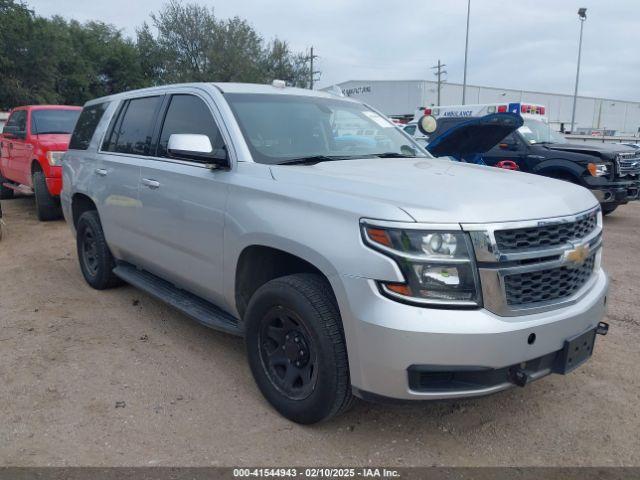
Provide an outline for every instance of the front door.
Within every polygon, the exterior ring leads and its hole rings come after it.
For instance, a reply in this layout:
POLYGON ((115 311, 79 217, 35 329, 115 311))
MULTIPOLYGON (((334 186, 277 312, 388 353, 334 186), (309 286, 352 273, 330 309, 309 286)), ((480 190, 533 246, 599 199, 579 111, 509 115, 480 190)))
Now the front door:
POLYGON ((524 170, 525 145, 515 131, 509 135, 488 151, 482 155, 483 161, 489 166, 518 170, 524 170))
POLYGON ((26 143, 27 131, 27 110, 15 110, 11 115, 5 126, 5 132, 7 132, 3 139, 2 168, 7 178, 15 182, 28 185, 31 185, 29 160, 31 160, 31 145, 26 143), (25 162, 27 162, 26 170, 25 167, 25 162))
POLYGON ((201 163, 169 155, 167 147, 170 134, 202 134, 208 136, 214 149, 223 147, 223 142, 210 107, 202 97, 183 93, 172 95, 167 103, 166 112, 159 130, 156 155, 147 159, 141 167, 140 190, 141 209, 138 224, 146 236, 147 243, 142 261, 144 268, 174 283, 179 286, 215 303, 222 304, 223 242, 225 209, 228 187, 225 180, 231 173, 222 170, 216 171, 201 163))

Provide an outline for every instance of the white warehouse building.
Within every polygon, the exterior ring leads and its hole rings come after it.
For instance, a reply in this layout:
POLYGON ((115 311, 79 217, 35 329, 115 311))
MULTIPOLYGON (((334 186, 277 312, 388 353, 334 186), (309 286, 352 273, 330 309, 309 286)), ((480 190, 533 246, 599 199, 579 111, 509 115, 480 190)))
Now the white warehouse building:
MULTIPOLYGON (((413 115, 418 107, 437 105, 437 82, 421 80, 351 80, 337 84, 344 94, 364 102, 380 110, 388 116, 399 117, 413 115)), ((619 134, 637 135, 640 130, 640 102, 625 101, 603 98, 585 97, 579 96, 577 101, 576 116, 576 132, 594 129, 599 130, 611 130, 619 134)), ((563 125, 566 130, 570 129, 573 101, 573 95, 467 85, 466 104, 473 104, 521 102, 546 106, 548 119, 559 131, 563 125)), ((462 95, 462 84, 450 83, 441 83, 441 105, 456 105, 461 103, 462 95)))

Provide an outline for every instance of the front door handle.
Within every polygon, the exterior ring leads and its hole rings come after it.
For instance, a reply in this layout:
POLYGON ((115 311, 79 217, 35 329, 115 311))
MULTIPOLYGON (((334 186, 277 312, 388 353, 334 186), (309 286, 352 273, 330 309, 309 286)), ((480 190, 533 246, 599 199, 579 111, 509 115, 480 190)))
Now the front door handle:
POLYGON ((160 183, 158 181, 151 179, 146 178, 142 178, 142 184, 152 189, 156 189, 160 187, 160 183))
POLYGON ((98 168, 99 169, 95 169, 95 174, 99 175, 100 176, 106 176, 108 172, 106 171, 108 170, 104 169, 98 168))

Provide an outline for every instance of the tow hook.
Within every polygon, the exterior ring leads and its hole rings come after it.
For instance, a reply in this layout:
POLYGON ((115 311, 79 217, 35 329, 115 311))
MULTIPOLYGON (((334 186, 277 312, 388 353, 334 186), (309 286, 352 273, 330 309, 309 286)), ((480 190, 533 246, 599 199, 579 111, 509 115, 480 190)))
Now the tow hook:
POLYGON ((607 335, 609 328, 609 324, 605 322, 599 322, 596 328, 596 334, 601 335, 607 335))
POLYGON ((513 369, 511 373, 512 373, 511 378, 512 383, 520 387, 525 387, 531 379, 531 374, 526 370, 519 367, 513 369))

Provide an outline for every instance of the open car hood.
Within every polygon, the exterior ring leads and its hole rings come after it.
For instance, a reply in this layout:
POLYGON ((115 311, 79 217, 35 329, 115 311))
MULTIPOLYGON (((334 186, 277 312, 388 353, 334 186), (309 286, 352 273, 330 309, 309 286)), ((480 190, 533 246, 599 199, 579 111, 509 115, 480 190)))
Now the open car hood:
POLYGON ((426 148, 434 157, 451 156, 459 159, 464 156, 479 153, 483 153, 491 149, 508 135, 523 125, 523 120, 520 115, 509 113, 495 113, 463 122, 451 128, 429 142, 426 148))

